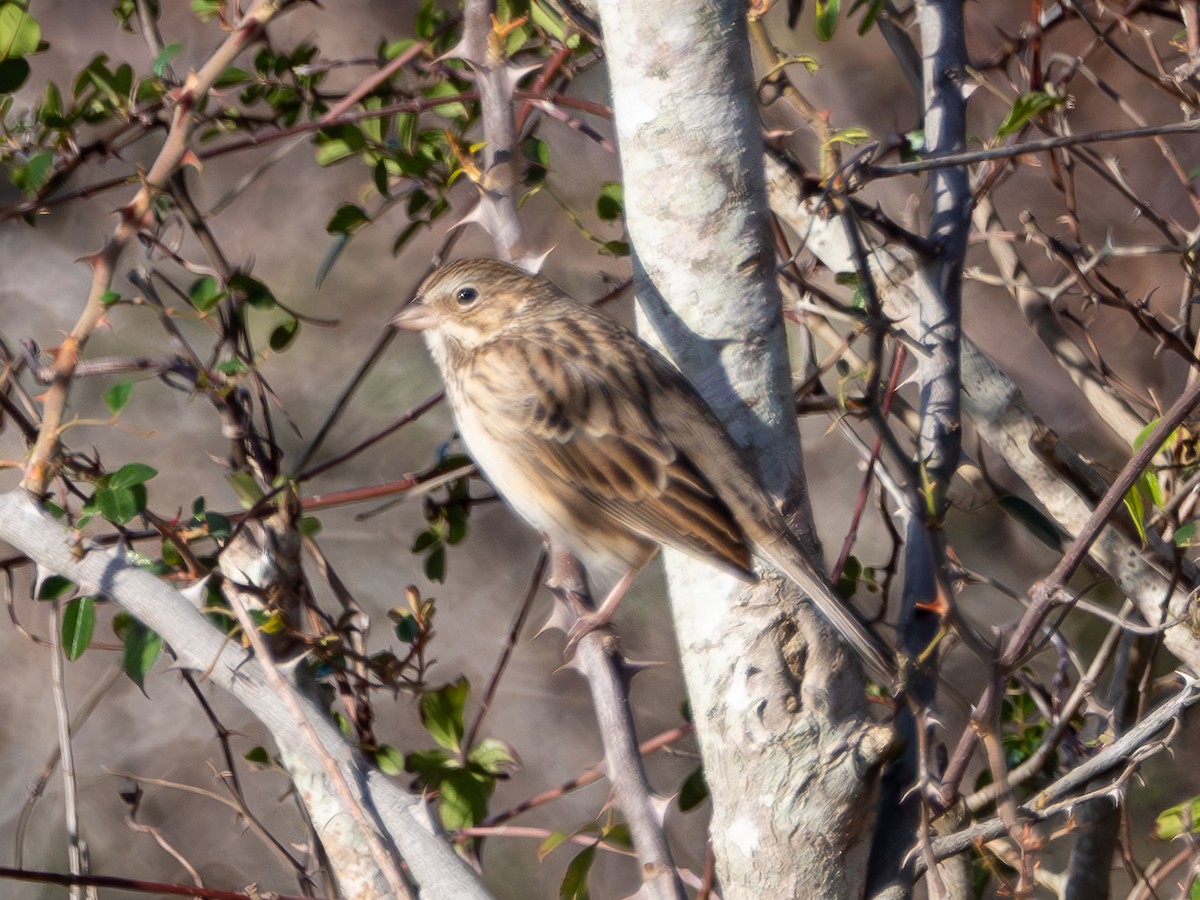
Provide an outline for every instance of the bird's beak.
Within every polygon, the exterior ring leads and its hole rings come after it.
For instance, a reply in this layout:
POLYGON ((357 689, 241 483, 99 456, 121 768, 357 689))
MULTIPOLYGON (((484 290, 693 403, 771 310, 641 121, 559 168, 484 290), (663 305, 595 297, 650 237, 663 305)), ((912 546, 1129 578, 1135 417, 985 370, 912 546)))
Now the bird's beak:
POLYGON ((438 318, 435 312, 417 296, 408 302, 395 317, 390 320, 390 324, 397 328, 413 331, 420 331, 435 327, 438 323, 438 318))

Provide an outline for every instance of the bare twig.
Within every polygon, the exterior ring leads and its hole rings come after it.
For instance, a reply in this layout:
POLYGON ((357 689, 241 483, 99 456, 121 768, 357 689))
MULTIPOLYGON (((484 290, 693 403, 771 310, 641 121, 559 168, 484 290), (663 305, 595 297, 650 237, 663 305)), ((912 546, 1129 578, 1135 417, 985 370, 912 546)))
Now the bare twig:
MULTIPOLYGON (((64 652, 61 642, 61 612, 58 599, 50 603, 49 618, 49 628, 51 635, 51 659, 53 692, 63 785, 64 813, 67 841, 67 853, 71 876, 85 875, 84 866, 85 853, 78 812, 78 786, 65 681, 64 652)), ((85 894, 80 885, 71 885, 70 892, 71 900, 80 900, 85 894)))
POLYGON ((972 163, 1003 159, 1061 148, 1132 139, 1153 137, 1169 134, 1184 134, 1200 132, 1200 119, 1139 128, 1104 130, 1086 133, 1063 135, 983 150, 962 152, 912 162, 877 166, 871 165, 866 169, 871 177, 891 177, 950 167, 964 166, 972 163))

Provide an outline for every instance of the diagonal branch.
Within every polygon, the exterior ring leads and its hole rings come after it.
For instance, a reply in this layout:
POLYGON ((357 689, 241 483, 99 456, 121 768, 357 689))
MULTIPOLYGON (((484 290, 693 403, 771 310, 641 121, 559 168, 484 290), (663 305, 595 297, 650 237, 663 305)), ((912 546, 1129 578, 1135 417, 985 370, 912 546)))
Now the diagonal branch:
POLYGON ((260 661, 233 644, 184 597, 150 573, 127 561, 122 548, 82 548, 62 524, 38 509, 27 494, 19 490, 0 494, 0 537, 47 570, 64 575, 89 590, 108 597, 160 635, 171 646, 181 667, 208 673, 209 679, 240 701, 269 730, 324 845, 343 849, 347 857, 361 856, 361 838, 352 816, 330 786, 325 771, 326 757, 338 767, 358 804, 368 811, 386 841, 395 845, 423 896, 448 900, 486 900, 490 896, 464 861, 455 854, 432 821, 423 798, 408 793, 368 763, 310 699, 296 695, 305 721, 298 721, 267 680, 260 661), (316 734, 317 747, 307 738, 309 732, 316 734))

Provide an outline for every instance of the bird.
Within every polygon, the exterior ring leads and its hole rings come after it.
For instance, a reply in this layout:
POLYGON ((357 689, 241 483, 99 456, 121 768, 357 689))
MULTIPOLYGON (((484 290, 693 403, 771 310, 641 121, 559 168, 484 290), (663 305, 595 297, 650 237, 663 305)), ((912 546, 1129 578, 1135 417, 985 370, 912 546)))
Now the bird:
POLYGON ((895 678, 896 662, 884 643, 847 606, 795 537, 750 463, 693 385, 660 353, 627 328, 596 309, 577 302, 550 281, 497 259, 478 258, 453 261, 432 272, 391 322, 396 328, 420 332, 442 377, 459 434, 480 471, 514 511, 552 543, 578 556, 589 575, 614 584, 599 607, 572 628, 568 648, 584 633, 607 623, 635 576, 663 546, 682 550, 746 581, 757 580, 752 558, 756 553, 796 583, 857 653, 873 678, 886 685, 895 678))

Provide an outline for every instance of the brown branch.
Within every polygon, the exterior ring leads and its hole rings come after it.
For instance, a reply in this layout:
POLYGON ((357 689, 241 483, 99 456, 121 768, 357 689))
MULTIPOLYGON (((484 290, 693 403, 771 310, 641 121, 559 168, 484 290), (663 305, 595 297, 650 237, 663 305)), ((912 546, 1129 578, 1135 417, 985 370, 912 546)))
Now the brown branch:
POLYGON ((126 246, 140 230, 154 221, 154 199, 189 155, 188 141, 197 121, 196 113, 216 79, 240 53, 261 35, 266 25, 283 7, 281 0, 257 0, 234 29, 198 72, 189 73, 184 85, 176 94, 170 128, 159 154, 135 195, 119 212, 120 221, 102 248, 85 259, 93 269, 89 294, 79 319, 58 350, 53 367, 55 376, 45 398, 43 419, 37 440, 26 465, 22 486, 34 496, 40 496, 46 488, 58 448, 68 394, 75 370, 88 339, 101 321, 105 311, 103 297, 110 289, 115 269, 126 246))

